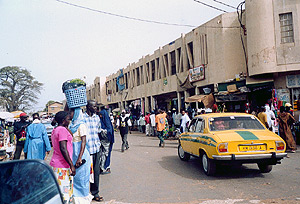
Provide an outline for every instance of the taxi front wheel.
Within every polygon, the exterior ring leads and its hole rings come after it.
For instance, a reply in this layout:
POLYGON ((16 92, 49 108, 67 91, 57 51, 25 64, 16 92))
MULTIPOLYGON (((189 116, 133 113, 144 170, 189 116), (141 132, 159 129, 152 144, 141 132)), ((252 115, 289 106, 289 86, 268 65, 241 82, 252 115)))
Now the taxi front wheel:
POLYGON ((179 144, 178 149, 178 155, 180 159, 184 161, 188 161, 190 158, 190 154, 186 153, 183 149, 181 145, 182 144, 179 144))
POLYGON ((263 173, 269 173, 272 169, 272 165, 265 164, 261 163, 259 163, 257 164, 262 174, 263 173))
POLYGON ((203 170, 206 175, 210 176, 215 174, 216 170, 216 166, 215 162, 211 159, 210 160, 204 151, 202 154, 201 160, 202 164, 202 166, 203 170))

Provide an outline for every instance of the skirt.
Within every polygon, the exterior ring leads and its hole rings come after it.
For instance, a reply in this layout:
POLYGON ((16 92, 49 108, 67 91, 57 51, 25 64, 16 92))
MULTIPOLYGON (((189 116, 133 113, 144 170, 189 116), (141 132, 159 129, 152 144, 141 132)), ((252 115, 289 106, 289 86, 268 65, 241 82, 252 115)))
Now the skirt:
MULTIPOLYGON (((78 168, 76 168, 76 174, 73 179, 74 187, 74 197, 86 197, 89 195, 90 185, 90 172, 91 164, 90 155, 87 149, 86 147, 82 156, 82 160, 86 160, 86 161, 83 165, 78 168)), ((73 162, 74 166, 76 162, 77 161, 81 146, 81 142, 73 142, 73 162)))
POLYGON ((70 169, 68 168, 60 168, 52 167, 53 169, 53 171, 57 179, 63 198, 65 204, 73 203, 73 178, 70 174, 70 169))

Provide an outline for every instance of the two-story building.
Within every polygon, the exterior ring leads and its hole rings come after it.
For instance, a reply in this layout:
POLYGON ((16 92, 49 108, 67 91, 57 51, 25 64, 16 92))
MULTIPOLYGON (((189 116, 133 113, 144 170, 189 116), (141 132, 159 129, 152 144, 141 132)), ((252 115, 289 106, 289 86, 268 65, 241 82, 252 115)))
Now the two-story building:
POLYGON ((52 102, 54 103, 50 103, 47 108, 48 110, 47 114, 50 115, 55 115, 57 112, 62 111, 63 111, 64 105, 63 107, 63 103, 59 102, 52 102))
MULTIPOLYGON (((268 99, 274 100, 274 92, 279 100, 292 103, 300 97, 300 40, 299 21, 300 1, 292 0, 245 0, 245 9, 238 12, 222 14, 176 39, 154 51, 154 53, 147 55, 110 75, 106 79, 105 88, 97 88, 97 81, 87 90, 89 97, 113 108, 125 108, 131 105, 140 105, 143 112, 160 107, 181 109, 186 107, 185 101, 188 97, 213 92, 215 93, 216 102, 230 102, 235 107, 230 110, 242 110, 240 101, 244 103, 249 102, 256 106, 266 103, 268 99), (243 94, 224 97, 223 93, 227 91, 228 85, 233 85, 237 88, 246 87, 243 94), (94 96, 104 94, 101 98, 94 96)), ((196 108, 200 104, 196 103, 196 108)))

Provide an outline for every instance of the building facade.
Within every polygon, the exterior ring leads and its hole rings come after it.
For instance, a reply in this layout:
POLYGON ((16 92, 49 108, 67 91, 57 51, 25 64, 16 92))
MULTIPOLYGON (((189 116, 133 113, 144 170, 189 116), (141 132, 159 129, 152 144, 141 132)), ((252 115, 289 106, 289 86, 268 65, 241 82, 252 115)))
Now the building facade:
MULTIPOLYGON (((187 104, 183 102, 192 95, 200 95, 211 92, 218 93, 226 91, 229 85, 233 85, 239 88, 246 86, 247 96, 216 96, 216 102, 231 101, 247 100, 256 105, 264 104, 268 98, 272 97, 271 89, 278 90, 278 97, 283 100, 292 103, 300 97, 300 42, 299 19, 300 2, 296 0, 245 0, 245 10, 240 11, 239 17, 236 12, 223 14, 196 28, 186 34, 182 34, 181 37, 161 47, 152 54, 144 56, 136 62, 131 63, 117 72, 106 77, 105 86, 101 88, 97 84, 97 80, 87 91, 88 97, 109 106, 113 109, 118 108, 122 109, 137 105, 141 107, 142 112, 162 107, 167 109, 174 108, 178 109, 187 108, 187 104)), ((232 110, 243 110, 237 102, 232 110)), ((195 109, 200 105, 195 103, 195 109)))
POLYGON ((63 111, 63 103, 59 102, 55 102, 50 104, 49 104, 47 108, 48 108, 48 110, 47 114, 50 115, 55 115, 57 112, 62 111, 63 111))

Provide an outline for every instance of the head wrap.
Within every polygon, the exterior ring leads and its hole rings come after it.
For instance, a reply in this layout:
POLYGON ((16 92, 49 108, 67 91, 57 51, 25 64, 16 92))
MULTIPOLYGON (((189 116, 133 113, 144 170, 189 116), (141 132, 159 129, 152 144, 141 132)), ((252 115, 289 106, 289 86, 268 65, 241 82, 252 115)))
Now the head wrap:
POLYGON ((83 114, 81 108, 75 108, 74 111, 74 115, 72 120, 69 126, 69 128, 73 134, 76 132, 81 124, 84 124, 83 118, 83 114))

